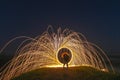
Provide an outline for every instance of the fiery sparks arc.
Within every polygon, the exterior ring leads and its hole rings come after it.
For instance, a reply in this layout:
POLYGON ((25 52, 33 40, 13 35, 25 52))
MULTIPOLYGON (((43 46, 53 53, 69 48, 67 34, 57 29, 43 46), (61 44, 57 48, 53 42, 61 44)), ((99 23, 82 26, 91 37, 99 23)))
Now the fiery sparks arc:
MULTIPOLYGON (((57 33, 54 32, 51 26, 41 35, 36 37, 37 38, 32 38, 23 36, 17 37, 8 42, 1 50, 0 53, 7 47, 10 43, 19 38, 26 38, 20 45, 16 51, 15 55, 12 60, 7 63, 7 66, 5 66, 2 68, 0 69, 2 70, 0 74, 0 80, 10 80, 10 79, 20 75, 21 74, 26 72, 44 67, 62 67, 62 64, 58 58, 59 53, 60 49, 65 48, 69 49, 71 53, 71 58, 69 62, 69 66, 90 66, 100 70, 111 71, 115 72, 114 71, 112 65, 109 59, 103 51, 99 47, 92 43, 88 42, 84 36, 80 33, 78 33, 68 29, 64 29, 62 32, 61 28, 58 28, 57 33), (31 40, 31 42, 27 43, 25 43, 29 40, 31 40), (109 69, 108 67, 109 65, 109 69), (106 64, 107 63, 109 64, 106 64)), ((69 50, 68 53, 69 55, 69 50)))

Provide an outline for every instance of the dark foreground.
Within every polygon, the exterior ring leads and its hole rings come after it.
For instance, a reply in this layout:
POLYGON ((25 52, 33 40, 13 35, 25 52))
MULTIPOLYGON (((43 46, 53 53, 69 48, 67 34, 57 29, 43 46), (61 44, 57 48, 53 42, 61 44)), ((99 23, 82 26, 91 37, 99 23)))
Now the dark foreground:
POLYGON ((120 75, 111 73, 103 72, 90 67, 72 67, 67 69, 59 68, 43 68, 39 69, 26 73, 23 74, 18 77, 11 79, 14 80, 120 80, 120 75))

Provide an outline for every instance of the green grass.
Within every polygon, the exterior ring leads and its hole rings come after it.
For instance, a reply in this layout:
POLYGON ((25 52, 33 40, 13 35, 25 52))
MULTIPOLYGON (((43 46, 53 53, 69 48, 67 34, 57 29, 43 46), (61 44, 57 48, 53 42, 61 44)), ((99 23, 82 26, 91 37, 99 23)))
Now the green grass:
POLYGON ((21 75, 17 77, 12 79, 13 80, 120 80, 120 75, 111 73, 103 72, 93 68, 89 67, 85 67, 81 66, 83 67, 72 67, 67 69, 59 68, 42 68, 28 72, 21 75))

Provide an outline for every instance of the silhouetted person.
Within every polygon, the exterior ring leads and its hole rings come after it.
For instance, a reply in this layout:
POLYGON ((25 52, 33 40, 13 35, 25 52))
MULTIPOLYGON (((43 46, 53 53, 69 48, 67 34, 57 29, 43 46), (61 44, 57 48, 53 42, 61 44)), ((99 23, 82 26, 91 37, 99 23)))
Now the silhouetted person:
POLYGON ((63 58, 62 56, 63 60, 63 69, 65 66, 65 64, 68 69, 68 63, 70 58, 68 54, 63 54, 63 58))

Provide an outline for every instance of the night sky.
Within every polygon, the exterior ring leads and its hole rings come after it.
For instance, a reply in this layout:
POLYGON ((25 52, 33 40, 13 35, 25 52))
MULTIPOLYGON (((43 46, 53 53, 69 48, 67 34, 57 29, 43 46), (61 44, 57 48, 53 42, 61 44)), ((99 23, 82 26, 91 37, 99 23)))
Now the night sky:
POLYGON ((58 27, 62 27, 62 29, 67 28, 69 28, 75 31, 80 32, 84 34, 88 40, 88 41, 96 44, 102 48, 105 51, 110 54, 110 53, 115 54, 120 54, 119 51, 120 53, 120 2, 114 1, 116 0, 111 1, 99 0, 81 0, 83 1, 78 0, 78 2, 75 2, 75 0, 69 0, 65 1, 57 0, 54 1, 50 0, 49 1, 45 0, 41 1, 43 0, 34 1, 36 0, 18 0, 20 1, 16 0, 15 1, 11 0, 5 1, 7 0, 1 0, 0 3, 0 48, 8 41, 13 38, 19 36, 23 35, 26 36, 35 37, 39 35, 43 32, 45 31, 48 26, 48 25, 52 25, 56 30, 58 27))

